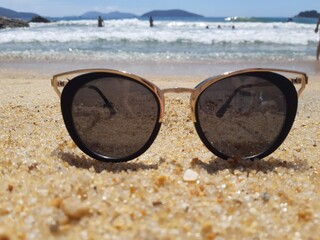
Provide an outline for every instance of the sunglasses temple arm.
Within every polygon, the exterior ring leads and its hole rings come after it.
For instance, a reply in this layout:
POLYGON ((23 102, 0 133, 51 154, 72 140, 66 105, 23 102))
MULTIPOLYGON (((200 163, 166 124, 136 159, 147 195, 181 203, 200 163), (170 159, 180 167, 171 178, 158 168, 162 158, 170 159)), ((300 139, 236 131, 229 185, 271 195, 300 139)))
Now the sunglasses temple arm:
MULTIPOLYGON (((237 88, 230 96, 227 100, 221 107, 218 111, 217 110, 216 116, 220 118, 223 117, 231 102, 235 96, 241 89, 256 86, 266 86, 269 84, 261 83, 259 84, 251 84, 243 85, 237 88)), ((298 91, 298 95, 299 97, 302 93, 305 87, 305 86, 308 82, 308 78, 306 75, 302 75, 303 78, 295 77, 297 78, 290 78, 289 80, 294 84, 301 84, 301 88, 298 91)))
POLYGON ((54 76, 51 80, 51 85, 54 89, 54 90, 59 97, 61 97, 61 91, 59 89, 60 87, 64 87, 66 84, 66 82, 64 81, 60 81, 56 79, 58 78, 54 76))
POLYGON ((306 84, 308 84, 308 77, 306 75, 302 75, 303 78, 295 77, 297 78, 289 78, 290 81, 294 84, 301 84, 301 86, 299 90, 298 91, 298 96, 300 97, 305 88, 306 84))
POLYGON ((234 90, 234 91, 227 100, 221 107, 218 111, 217 110, 216 116, 220 118, 223 117, 231 102, 236 95, 237 94, 244 88, 250 88, 256 86, 269 86, 269 84, 267 83, 259 83, 257 84, 248 84, 240 86, 234 90))
POLYGON ((115 107, 114 107, 112 102, 110 102, 107 98, 102 92, 100 89, 95 86, 91 85, 89 86, 88 87, 88 88, 93 90, 96 91, 103 100, 105 103, 105 105, 104 106, 108 108, 112 116, 113 115, 117 113, 117 111, 115 107))
POLYGON ((243 85, 235 89, 234 91, 227 100, 220 108, 217 112, 216 115, 218 118, 222 118, 223 117, 231 102, 237 93, 244 88, 249 88, 257 85, 261 85, 259 84, 245 84, 247 85, 243 85))

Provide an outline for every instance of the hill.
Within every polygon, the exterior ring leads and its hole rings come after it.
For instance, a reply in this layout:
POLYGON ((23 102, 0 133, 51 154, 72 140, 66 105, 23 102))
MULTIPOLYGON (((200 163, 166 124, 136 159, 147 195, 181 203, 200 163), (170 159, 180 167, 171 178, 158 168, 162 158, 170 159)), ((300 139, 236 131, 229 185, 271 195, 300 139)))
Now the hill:
POLYGON ((142 15, 141 17, 151 17, 149 16, 156 17, 181 17, 202 17, 204 16, 192 13, 182 10, 178 10, 174 9, 176 10, 156 10, 148 12, 142 15))
POLYGON ((18 12, 8 9, 0 7, 0 16, 9 18, 14 19, 20 19, 29 20, 36 16, 38 16, 38 14, 25 12, 18 12))
POLYGON ((95 19, 99 17, 100 16, 105 19, 116 19, 129 18, 133 18, 137 17, 136 15, 129 13, 124 13, 116 11, 114 12, 107 13, 103 13, 95 11, 90 11, 85 13, 80 16, 82 18, 91 19, 95 19))

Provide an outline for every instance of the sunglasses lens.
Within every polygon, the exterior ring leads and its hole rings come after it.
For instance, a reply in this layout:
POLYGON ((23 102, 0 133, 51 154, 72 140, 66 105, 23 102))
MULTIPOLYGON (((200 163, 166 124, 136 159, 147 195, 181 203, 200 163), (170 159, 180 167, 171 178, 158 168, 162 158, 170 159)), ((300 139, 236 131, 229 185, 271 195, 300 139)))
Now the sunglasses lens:
POLYGON ((251 158, 260 155, 268 150, 277 140, 284 127, 287 116, 287 98, 282 86, 278 84, 274 80, 288 84, 288 91, 294 92, 295 91, 287 79, 277 74, 271 73, 261 73, 257 73, 236 75, 221 80, 211 85, 203 91, 199 97, 196 105, 197 127, 198 132, 207 147, 217 155, 223 158, 251 158))
MULTIPOLYGON (((95 159, 98 155, 108 159, 115 160, 120 159, 129 160, 143 153, 152 143, 159 127, 159 101, 153 92, 148 88, 137 81, 120 76, 111 76, 101 73, 90 73, 92 74, 83 75, 76 81, 70 81, 76 83, 86 78, 86 84, 75 87, 74 95, 71 101, 71 112, 72 126, 68 130, 75 133, 69 133, 73 138, 79 147, 91 156, 93 151, 95 159)), ((64 96, 68 99, 68 89, 64 96)), ((65 120, 67 126, 68 121, 65 120)))

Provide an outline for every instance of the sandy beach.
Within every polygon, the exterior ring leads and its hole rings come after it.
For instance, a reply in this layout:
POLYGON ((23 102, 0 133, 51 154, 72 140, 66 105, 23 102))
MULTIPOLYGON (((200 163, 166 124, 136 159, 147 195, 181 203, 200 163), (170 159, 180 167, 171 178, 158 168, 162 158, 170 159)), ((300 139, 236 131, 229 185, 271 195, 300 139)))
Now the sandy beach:
MULTIPOLYGON (((278 150, 263 160, 252 162, 238 162, 221 160, 208 151, 197 135, 189 115, 189 94, 168 95, 166 99, 166 115, 159 134, 153 145, 140 157, 127 163, 115 164, 99 162, 86 156, 74 145, 65 128, 60 109, 60 100, 51 87, 50 82, 52 74, 57 73, 39 66, 38 70, 24 68, 15 70, 7 64, 0 67, 0 98, 1 105, 0 122, 2 129, 0 136, 0 240, 27 239, 216 239, 318 239, 320 235, 320 96, 320 77, 318 73, 309 76, 309 83, 299 100, 298 113, 290 134, 278 150), (187 181, 185 174, 190 172, 196 175, 195 180, 187 181)), ((197 73, 193 76, 148 74, 143 75, 161 88, 177 86, 186 87, 193 87, 208 76, 197 73)))

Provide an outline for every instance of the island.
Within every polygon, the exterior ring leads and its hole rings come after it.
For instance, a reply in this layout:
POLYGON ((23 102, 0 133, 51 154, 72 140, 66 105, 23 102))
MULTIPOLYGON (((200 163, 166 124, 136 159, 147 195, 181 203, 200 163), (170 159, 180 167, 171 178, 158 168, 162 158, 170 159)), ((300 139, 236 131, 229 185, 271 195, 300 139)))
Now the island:
POLYGON ((172 17, 187 18, 201 18, 204 16, 193 13, 192 13, 182 10, 175 9, 173 10, 157 10, 151 11, 146 13, 141 16, 143 18, 152 16, 153 17, 168 18, 172 17))
POLYGON ((301 12, 297 15, 294 17, 309 18, 316 18, 320 17, 320 12, 319 14, 316 10, 312 10, 310 11, 303 11, 301 12))

